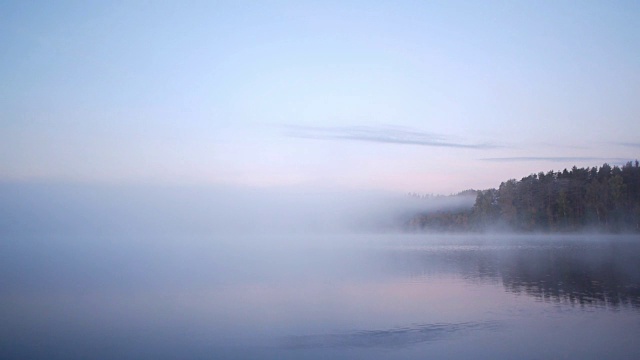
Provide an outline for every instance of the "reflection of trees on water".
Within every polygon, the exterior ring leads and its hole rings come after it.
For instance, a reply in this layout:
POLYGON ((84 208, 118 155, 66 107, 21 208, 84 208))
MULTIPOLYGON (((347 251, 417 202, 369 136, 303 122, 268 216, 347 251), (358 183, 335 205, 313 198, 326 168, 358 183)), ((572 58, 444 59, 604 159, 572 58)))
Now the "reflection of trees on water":
POLYGON ((626 246, 607 245, 593 246, 572 246, 524 251, 502 260, 501 271, 502 281, 507 291, 515 293, 524 293, 543 300, 593 306, 616 307, 627 304, 640 310, 640 261, 638 247, 625 244, 626 246))
POLYGON ((453 273, 471 282, 501 282, 508 293, 525 294, 541 300, 565 303, 574 305, 616 308, 627 306, 640 310, 640 243, 624 242, 616 243, 572 242, 561 244, 537 244, 530 246, 518 246, 427 248, 421 250, 397 252, 394 256, 396 266, 405 273, 408 269, 412 276, 430 275, 453 273))

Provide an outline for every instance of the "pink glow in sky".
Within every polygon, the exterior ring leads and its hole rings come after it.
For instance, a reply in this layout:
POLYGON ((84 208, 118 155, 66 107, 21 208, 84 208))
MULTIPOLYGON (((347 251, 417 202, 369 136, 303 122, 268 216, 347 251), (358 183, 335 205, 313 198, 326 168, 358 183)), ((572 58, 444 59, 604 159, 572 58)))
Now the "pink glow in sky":
POLYGON ((635 2, 596 2, 580 3, 545 1, 508 3, 422 2, 286 2, 239 5, 235 2, 152 4, 131 2, 98 4, 63 2, 36 4, 9 1, 0 5, 0 38, 3 54, 0 65, 0 180, 245 185, 257 186, 314 185, 446 194, 470 188, 497 187, 501 181, 551 169, 621 163, 637 158, 640 147, 640 57, 639 5, 635 2))

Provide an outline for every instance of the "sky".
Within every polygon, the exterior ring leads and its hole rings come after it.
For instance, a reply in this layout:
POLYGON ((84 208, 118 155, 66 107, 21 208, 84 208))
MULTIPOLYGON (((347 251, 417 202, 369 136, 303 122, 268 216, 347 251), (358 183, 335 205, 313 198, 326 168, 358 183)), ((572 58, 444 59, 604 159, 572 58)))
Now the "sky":
POLYGON ((54 2, 2 1, 0 11, 0 182, 69 182, 74 183, 211 185, 265 187, 312 186, 448 194, 468 189, 496 188, 502 181, 544 171, 608 163, 618 165, 640 157, 640 3, 635 1, 462 1, 201 1, 58 1, 54 2))

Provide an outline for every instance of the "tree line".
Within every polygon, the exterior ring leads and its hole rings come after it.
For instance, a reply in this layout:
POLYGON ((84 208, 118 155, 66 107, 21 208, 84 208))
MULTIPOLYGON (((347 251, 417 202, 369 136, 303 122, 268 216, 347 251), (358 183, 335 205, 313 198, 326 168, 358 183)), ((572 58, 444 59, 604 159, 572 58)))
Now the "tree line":
POLYGON ((640 231, 640 169, 638 159, 634 162, 628 162, 621 167, 604 164, 600 167, 563 169, 563 171, 532 174, 519 180, 512 179, 501 183, 499 187, 476 192, 476 200, 472 209, 455 212, 441 212, 417 215, 408 222, 409 227, 416 229, 455 231, 469 231, 493 228, 522 231, 566 232, 593 229, 615 232, 622 231, 640 231))

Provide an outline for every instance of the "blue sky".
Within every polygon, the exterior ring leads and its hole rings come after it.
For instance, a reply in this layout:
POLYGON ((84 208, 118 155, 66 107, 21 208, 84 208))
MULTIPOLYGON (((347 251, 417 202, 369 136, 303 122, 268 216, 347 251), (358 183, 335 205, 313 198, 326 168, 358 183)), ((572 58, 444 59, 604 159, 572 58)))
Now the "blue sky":
POLYGON ((631 1, 574 1, 486 2, 368 1, 304 2, 300 1, 104 2, 45 2, 3 1, 0 10, 0 181, 56 181, 94 183, 183 184, 273 186, 323 186, 445 194, 471 188, 495 187, 504 180, 544 170, 622 162, 640 157, 640 3, 631 1))

